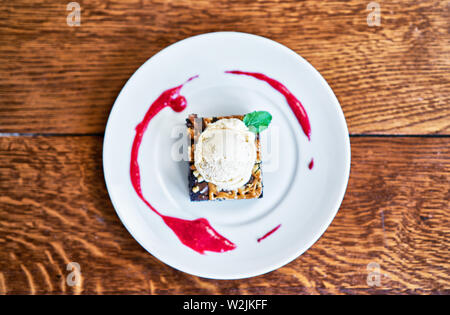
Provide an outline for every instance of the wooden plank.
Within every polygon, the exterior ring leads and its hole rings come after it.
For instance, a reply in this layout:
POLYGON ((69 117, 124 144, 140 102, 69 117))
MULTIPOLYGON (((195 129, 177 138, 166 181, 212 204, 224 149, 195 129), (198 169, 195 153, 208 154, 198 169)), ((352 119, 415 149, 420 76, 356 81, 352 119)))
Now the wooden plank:
POLYGON ((91 0, 81 1, 81 27, 69 27, 66 23, 66 2, 47 0, 17 0, 3 2, 0 20, 0 132, 75 133, 102 133, 112 104, 127 79, 145 60, 169 44, 193 35, 214 31, 243 31, 269 37, 293 49, 307 59, 322 73, 339 98, 347 118, 351 134, 450 134, 450 81, 450 48, 448 34, 449 9, 447 1, 397 1, 381 2, 381 26, 372 28, 367 25, 367 1, 358 0, 342 1, 314 1, 278 0, 260 1, 238 0, 91 0))
POLYGON ((179 272, 158 261, 137 244, 118 219, 108 197, 103 178, 101 153, 102 137, 89 136, 75 137, 0 137, 0 293, 83 293, 113 293, 192 294, 221 293, 225 294, 378 293, 450 293, 450 254, 448 250, 450 239, 450 189, 450 138, 352 138, 352 165, 350 182, 344 202, 336 218, 321 239, 302 256, 283 268, 265 275, 245 280, 227 281, 206 280, 179 272), (76 288, 68 286, 66 279, 70 272, 66 270, 67 263, 77 261, 81 266, 82 284, 76 288), (380 286, 368 286, 368 263, 380 264, 380 286))

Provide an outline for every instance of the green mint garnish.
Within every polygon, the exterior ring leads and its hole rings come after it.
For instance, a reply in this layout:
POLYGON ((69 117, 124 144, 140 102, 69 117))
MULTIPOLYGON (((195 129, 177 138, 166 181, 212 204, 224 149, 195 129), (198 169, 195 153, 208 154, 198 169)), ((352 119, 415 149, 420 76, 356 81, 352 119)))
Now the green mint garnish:
POLYGON ((268 128, 269 125, 272 119, 272 115, 266 111, 255 111, 253 112, 245 115, 243 121, 250 131, 255 132, 253 133, 258 133, 268 128))

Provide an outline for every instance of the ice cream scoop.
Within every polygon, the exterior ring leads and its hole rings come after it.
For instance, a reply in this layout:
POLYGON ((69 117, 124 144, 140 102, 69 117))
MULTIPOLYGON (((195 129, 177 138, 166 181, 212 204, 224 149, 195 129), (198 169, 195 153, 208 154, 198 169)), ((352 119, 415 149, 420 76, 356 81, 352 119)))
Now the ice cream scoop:
POLYGON ((221 119, 214 123, 209 124, 207 128, 201 133, 195 146, 194 157, 195 167, 203 178, 208 182, 215 184, 219 190, 234 190, 244 185, 249 181, 256 158, 255 134, 249 131, 247 127, 241 120, 234 118, 221 119))

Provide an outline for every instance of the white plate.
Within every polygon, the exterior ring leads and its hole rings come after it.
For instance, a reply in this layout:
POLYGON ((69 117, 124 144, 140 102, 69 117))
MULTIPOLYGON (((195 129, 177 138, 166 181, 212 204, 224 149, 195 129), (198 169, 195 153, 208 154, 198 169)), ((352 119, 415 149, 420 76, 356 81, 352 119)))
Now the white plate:
POLYGON ((276 269, 295 259, 316 242, 332 221, 342 201, 348 181, 350 165, 350 144, 345 119, 337 99, 324 79, 308 62, 291 50, 271 40, 250 34, 231 32, 218 32, 188 38, 166 48, 145 62, 129 80, 118 97, 111 112, 105 132, 103 155, 104 174, 111 200, 122 222, 137 241, 155 257, 176 269, 202 277, 220 279, 235 279, 256 276, 276 269), (175 161, 172 157, 179 139, 177 131, 183 130, 186 117, 190 113, 208 116, 243 114, 254 110, 268 110, 274 117, 268 130, 263 132, 263 170, 264 198, 255 200, 192 203, 188 200, 187 161, 175 161), (164 214, 187 219, 206 218, 219 233, 237 245, 236 249, 223 253, 208 252, 202 255, 183 245, 172 231, 139 198, 133 189, 129 174, 131 149, 136 126, 142 119, 148 108, 163 91, 183 83, 186 79, 198 74, 198 78, 185 85, 180 92, 188 101, 187 110, 177 114, 169 108, 162 110, 151 122, 144 136, 139 153, 143 194, 157 210, 164 214), (309 116, 312 131, 311 142, 307 139, 283 96, 266 83, 250 77, 223 73, 227 70, 238 70, 263 73, 281 82, 301 101, 309 116), (279 224, 283 224, 279 230, 260 242, 256 240, 279 224), (308 170, 310 158, 314 158, 314 169, 308 170))

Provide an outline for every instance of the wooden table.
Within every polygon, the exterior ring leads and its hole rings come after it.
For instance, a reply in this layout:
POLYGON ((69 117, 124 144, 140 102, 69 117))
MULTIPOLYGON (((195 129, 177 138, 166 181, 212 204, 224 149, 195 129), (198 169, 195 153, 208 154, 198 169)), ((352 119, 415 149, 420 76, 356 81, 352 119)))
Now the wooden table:
POLYGON ((67 26, 67 1, 41 0, 2 1, 0 19, 0 294, 55 293, 76 294, 113 293, 187 294, 417 293, 450 294, 450 23, 450 3, 446 1, 381 1, 381 26, 368 26, 368 1, 217 0, 81 0, 81 26, 67 26), (232 30, 253 33, 271 38, 289 47, 307 59, 327 80, 340 101, 350 130, 352 150, 351 176, 344 201, 334 221, 319 241, 302 256, 279 270, 247 280, 223 281, 202 279, 174 270, 151 256, 127 232, 112 207, 104 184, 101 153, 104 128, 112 104, 127 79, 144 61, 166 46, 186 37, 207 32, 232 30), (81 265, 81 282, 69 287, 67 264, 73 260, 81 265))

